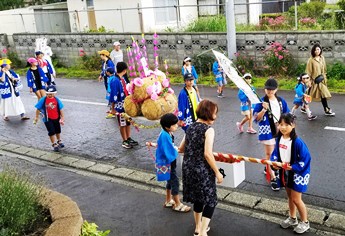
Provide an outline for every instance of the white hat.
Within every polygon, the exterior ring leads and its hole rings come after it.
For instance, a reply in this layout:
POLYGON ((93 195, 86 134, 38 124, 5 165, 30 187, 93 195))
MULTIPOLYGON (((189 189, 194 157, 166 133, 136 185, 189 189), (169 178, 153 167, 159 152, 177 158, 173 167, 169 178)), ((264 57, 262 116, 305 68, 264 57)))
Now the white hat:
POLYGON ((117 41, 113 43, 114 46, 118 46, 121 45, 120 42, 117 41))
POLYGON ((252 75, 249 73, 245 73, 243 76, 243 78, 250 77, 252 78, 252 75))
POLYGON ((191 61, 191 58, 190 57, 186 57, 184 60, 184 62, 191 61))

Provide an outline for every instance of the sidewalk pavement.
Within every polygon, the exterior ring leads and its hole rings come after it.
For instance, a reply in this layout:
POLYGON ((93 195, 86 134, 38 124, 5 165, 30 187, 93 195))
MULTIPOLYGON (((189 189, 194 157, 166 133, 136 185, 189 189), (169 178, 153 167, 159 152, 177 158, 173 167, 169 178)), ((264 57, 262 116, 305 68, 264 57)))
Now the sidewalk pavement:
MULTIPOLYGON (((14 157, 21 155, 52 163, 69 167, 75 169, 75 173, 90 176, 94 173, 101 174, 103 180, 109 180, 116 183, 156 193, 165 194, 164 188, 166 184, 156 181, 154 173, 150 173, 135 169, 131 169, 126 167, 110 165, 84 159, 81 157, 49 152, 10 143, 0 142, 0 154, 5 155, 11 155, 14 157)), ((286 200, 277 199, 263 195, 255 195, 242 190, 226 188, 218 188, 218 193, 219 203, 217 207, 227 211, 247 217, 251 217, 257 219, 261 219, 277 223, 286 217, 288 209, 286 200)), ((345 216, 344 212, 307 205, 308 213, 312 228, 311 232, 320 235, 325 235, 330 232, 343 235, 345 234, 345 216)), ((97 203, 102 203, 99 194, 94 194, 93 196, 97 203)), ((183 232, 192 231, 192 222, 189 220, 188 230, 183 232)), ((141 204, 141 198, 131 202, 137 204, 137 206, 141 204)), ((140 235, 157 235, 152 233, 154 230, 140 235)), ((147 208, 147 211, 155 211, 156 209, 147 208)), ((124 215, 127 213, 125 209, 121 209, 124 215)), ((97 187, 97 185, 91 185, 87 188, 97 187)), ((137 214, 131 210, 130 214, 137 214)), ((106 190, 102 190, 102 194, 106 192, 106 190)), ((165 199, 162 195, 160 199, 165 199)), ((157 226, 151 225, 153 228, 157 226)), ((188 219, 192 218, 190 215, 188 219)), ((144 220, 138 218, 137 220, 144 220)), ((85 194, 87 193, 85 188, 85 194)))

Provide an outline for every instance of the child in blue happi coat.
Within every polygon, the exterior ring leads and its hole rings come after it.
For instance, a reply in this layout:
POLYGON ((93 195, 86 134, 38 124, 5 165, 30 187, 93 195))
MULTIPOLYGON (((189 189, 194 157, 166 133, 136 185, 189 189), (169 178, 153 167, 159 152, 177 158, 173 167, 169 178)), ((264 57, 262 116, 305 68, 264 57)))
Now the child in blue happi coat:
POLYGON ((223 70, 219 64, 220 63, 216 60, 213 64, 212 68, 213 74, 214 74, 216 78, 215 78, 218 85, 217 91, 218 95, 219 98, 223 98, 223 91, 227 83, 223 70))
MULTIPOLYGON (((277 133, 277 127, 281 114, 285 113, 290 111, 285 100, 281 97, 277 96, 276 93, 278 89, 278 84, 276 80, 270 77, 265 83, 265 96, 261 100, 264 102, 256 104, 253 113, 254 121, 258 123, 259 127, 258 134, 259 142, 264 145, 265 153, 265 157, 268 161, 274 149, 275 141, 274 137, 277 133)), ((272 171, 270 166, 268 164, 268 168, 265 167, 264 172, 265 174, 270 173, 271 185, 271 189, 274 191, 279 191, 280 187, 278 183, 274 172, 272 171)))
POLYGON ((178 177, 176 173, 176 158, 178 157, 178 153, 177 148, 174 144, 174 139, 173 132, 177 130, 178 124, 178 119, 173 113, 169 113, 162 116, 160 122, 162 129, 157 142, 158 146, 156 152, 156 175, 158 181, 167 181, 166 190, 166 200, 163 207, 170 208, 176 211, 181 212, 189 212, 191 208, 181 203, 179 196, 179 181, 178 177))
POLYGON ((308 118, 309 121, 314 120, 318 117, 314 115, 313 116, 311 111, 308 104, 312 101, 310 101, 310 96, 307 94, 308 90, 311 85, 310 76, 306 73, 302 73, 298 78, 298 83, 295 87, 295 89, 296 95, 295 95, 293 103, 294 105, 291 110, 291 114, 295 115, 295 112, 300 105, 306 111, 308 118))
POLYGON ((280 181, 280 185, 285 187, 288 197, 289 213, 289 217, 280 224, 283 229, 295 226, 294 231, 299 234, 306 232, 310 228, 307 216, 307 210, 302 198, 302 193, 306 192, 310 176, 310 168, 311 156, 307 147, 303 140, 297 136, 295 129, 295 116, 289 113, 285 113, 280 116, 278 128, 279 129, 274 150, 271 156, 270 160, 284 163, 285 165, 284 169, 279 169, 280 181), (296 209, 298 210, 301 220, 298 224, 296 213, 296 209))
MULTIPOLYGON (((251 102, 244 92, 240 89, 238 92, 238 97, 241 102, 241 112, 244 117, 241 122, 237 122, 236 125, 240 133, 243 133, 243 125, 247 122, 248 122, 248 126, 247 133, 251 134, 255 134, 258 132, 257 131, 253 129, 253 111, 254 107, 251 103, 251 102)), ((250 73, 246 73, 243 77, 243 78, 251 87, 254 92, 255 92, 255 88, 251 85, 252 77, 250 73)))

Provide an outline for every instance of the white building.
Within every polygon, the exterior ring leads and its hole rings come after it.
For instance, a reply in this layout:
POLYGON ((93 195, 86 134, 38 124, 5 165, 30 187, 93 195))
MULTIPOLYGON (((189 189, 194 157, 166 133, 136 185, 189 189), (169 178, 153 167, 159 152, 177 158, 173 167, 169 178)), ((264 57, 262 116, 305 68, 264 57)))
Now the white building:
POLYGON ((70 24, 68 20, 67 4, 63 2, 64 3, 58 3, 46 5, 31 6, 26 8, 21 8, 10 10, 0 11, 0 23, 1 21, 0 33, 5 33, 11 35, 14 33, 51 33, 66 32, 70 32, 70 24))
MULTIPOLYGON (((122 32, 149 32, 173 29, 178 29, 187 25, 199 16, 214 15, 220 14, 224 11, 224 7, 225 0, 127 0, 123 1, 119 0, 67 0, 68 8, 70 15, 70 19, 72 32, 80 32, 98 29, 103 26, 107 31, 122 32)), ((249 22, 256 25, 259 21, 259 16, 262 12, 262 8, 261 4, 256 4, 250 5, 247 3, 256 3, 262 0, 235 0, 235 10, 236 22, 245 24, 249 22)))
POLYGON ((108 0, 68 0, 67 2, 69 12, 74 12, 70 18, 72 32, 79 32, 91 29, 98 29, 103 26, 106 30, 117 32, 152 32, 156 30, 164 30, 170 27, 175 28, 180 27, 194 19, 198 16, 197 7, 173 7, 179 3, 181 5, 197 5, 197 0, 124 0, 126 1, 116 0, 112 1, 108 0))

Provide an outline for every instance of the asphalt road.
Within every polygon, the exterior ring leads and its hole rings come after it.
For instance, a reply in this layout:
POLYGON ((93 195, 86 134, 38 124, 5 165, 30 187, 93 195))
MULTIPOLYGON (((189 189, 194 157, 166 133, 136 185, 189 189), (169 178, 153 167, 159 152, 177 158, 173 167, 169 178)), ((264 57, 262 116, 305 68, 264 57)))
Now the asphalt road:
MULTIPOLYGON (((64 99, 66 120, 62 133, 62 137, 66 145, 65 152, 82 156, 88 159, 95 159, 109 163, 147 170, 153 172, 154 168, 153 161, 145 145, 145 141, 156 141, 160 130, 159 128, 147 130, 142 129, 138 132, 132 130, 132 137, 140 142, 139 146, 130 150, 122 149, 121 140, 115 120, 105 120, 106 108, 104 85, 95 81, 91 81, 68 79, 57 79, 58 96, 64 99)), ((319 118, 313 121, 308 121, 305 115, 298 112, 297 134, 305 141, 308 146, 312 156, 311 177, 308 191, 304 196, 305 202, 311 204, 339 210, 345 211, 345 184, 344 159, 345 147, 344 143, 345 132, 324 129, 327 126, 344 128, 345 109, 343 103, 345 95, 334 95, 328 104, 336 113, 336 117, 325 117, 320 103, 311 103, 311 110, 319 118)), ((200 93, 203 98, 207 98, 217 101, 220 110, 214 126, 216 133, 214 151, 263 158, 263 147, 257 142, 257 135, 251 135, 246 133, 238 134, 235 123, 241 119, 239 100, 237 98, 237 90, 225 89, 224 93, 226 97, 221 99, 216 97, 216 88, 199 86, 200 93)), ((44 125, 40 121, 35 127, 31 121, 23 122, 17 118, 13 118, 8 122, 0 122, 0 140, 21 144, 47 150, 51 149, 44 125)), ((265 181, 262 165, 246 163, 246 180, 237 187, 256 193, 285 198, 285 191, 273 192, 265 181)), ((33 117, 36 98, 28 93, 28 89, 24 86, 21 96, 27 111, 28 116, 33 117)), ((294 91, 278 91, 279 95, 286 99, 290 108, 292 105, 294 91)), ((176 143, 179 143, 183 136, 182 129, 175 133, 176 143)), ((138 118, 137 123, 151 124, 155 123, 138 118)), ((174 86, 175 92, 179 93, 181 86, 174 86)), ((259 89, 258 94, 263 95, 263 91, 259 89)), ((257 125, 253 125, 256 130, 257 125)))
MULTIPOLYGON (((141 190, 93 177, 89 177, 80 175, 56 166, 47 165, 42 162, 36 160, 34 163, 12 157, 0 156, 0 173, 5 164, 30 173, 34 176, 39 175, 41 179, 45 180, 48 187, 54 190, 67 195, 73 199, 78 205, 81 211, 83 218, 89 222, 94 222, 99 226, 99 230, 111 230, 110 236, 130 236, 134 235, 149 236, 164 235, 169 236, 182 235, 193 235, 194 229, 193 213, 179 213, 162 207, 165 197, 162 195, 148 191, 141 190)), ((208 234, 220 236, 237 235, 253 236, 258 235, 294 235, 293 229, 281 229, 279 225, 270 222, 232 213, 221 209, 216 209, 210 225, 211 229, 208 234)), ((314 235, 312 232, 308 232, 303 235, 314 235)))

